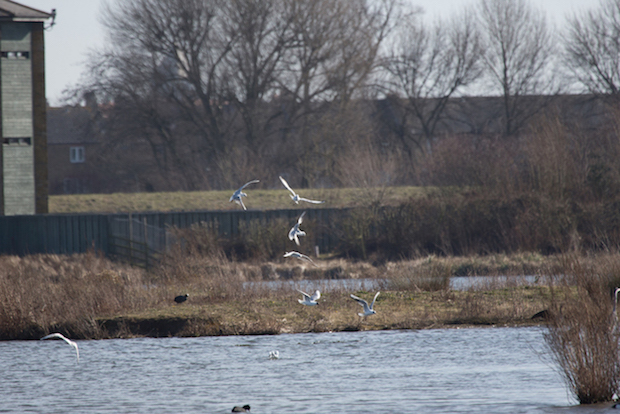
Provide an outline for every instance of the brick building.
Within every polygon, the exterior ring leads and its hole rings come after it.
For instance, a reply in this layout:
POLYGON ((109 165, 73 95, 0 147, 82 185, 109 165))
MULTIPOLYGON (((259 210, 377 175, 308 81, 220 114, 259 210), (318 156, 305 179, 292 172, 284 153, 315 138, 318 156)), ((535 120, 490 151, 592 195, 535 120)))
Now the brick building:
POLYGON ((53 18, 53 13, 46 13, 9 0, 0 0, 0 131, 2 143, 0 147, 0 215, 15 215, 48 213, 48 188, 47 165, 45 77, 44 68, 44 23, 53 18))

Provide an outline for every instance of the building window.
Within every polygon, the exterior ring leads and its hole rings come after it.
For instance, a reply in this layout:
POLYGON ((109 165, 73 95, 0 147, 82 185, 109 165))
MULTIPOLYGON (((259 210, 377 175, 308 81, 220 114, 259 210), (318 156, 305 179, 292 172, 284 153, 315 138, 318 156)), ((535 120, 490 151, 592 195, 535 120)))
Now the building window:
POLYGON ((0 57, 10 59, 29 59, 29 52, 27 51, 3 51, 1 52, 0 53, 0 57))
POLYGON ((27 146, 31 145, 31 138, 23 137, 8 137, 3 139, 3 141, 4 145, 19 146, 27 146))
POLYGON ((70 147, 70 162, 73 163, 83 163, 85 160, 85 153, 84 148, 85 147, 82 146, 78 147, 70 147))

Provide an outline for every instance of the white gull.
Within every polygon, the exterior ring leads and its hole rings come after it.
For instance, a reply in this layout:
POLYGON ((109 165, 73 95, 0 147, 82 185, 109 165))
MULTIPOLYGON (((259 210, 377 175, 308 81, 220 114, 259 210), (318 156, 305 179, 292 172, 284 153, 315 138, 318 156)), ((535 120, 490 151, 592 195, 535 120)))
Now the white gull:
POLYGON ((307 261, 318 267, 314 261, 308 256, 298 252, 294 251, 289 251, 284 254, 284 257, 292 257, 307 261))
POLYGON ((301 197, 293 190, 291 188, 287 182, 283 177, 279 176, 279 178, 286 189, 288 189, 291 193, 290 198, 297 204, 299 204, 299 201, 304 201, 309 203, 320 204, 325 203, 325 201, 322 201, 312 200, 301 197))
POLYGON ((304 299, 303 300, 299 299, 298 300, 299 303, 303 305, 310 306, 318 305, 317 299, 318 300, 321 296, 320 291, 316 290, 314 294, 311 296, 304 292, 300 290, 297 291, 303 295, 304 299))
POLYGON ((304 215, 307 213, 303 212, 298 219, 297 223, 293 226, 289 232, 288 236, 290 240, 295 242, 299 247, 300 243, 298 237, 304 236, 307 234, 299 228, 302 223, 304 215))
POLYGON ((41 340, 54 339, 61 339, 65 341, 68 344, 75 348, 77 359, 78 364, 79 362, 79 351, 77 343, 67 338, 66 337, 59 333, 52 333, 41 338, 41 340))
POLYGON ((380 292, 377 292, 374 297, 372 304, 369 306, 366 300, 360 298, 352 294, 350 296, 359 303, 363 306, 364 312, 365 313, 358 313, 358 315, 363 317, 371 315, 376 314, 376 312, 373 308, 376 300, 380 292))
POLYGON ((247 194, 242 191, 245 187, 251 184, 260 182, 261 181, 257 179, 248 182, 234 192, 232 196, 230 197, 229 202, 233 202, 233 201, 240 205, 241 205, 244 210, 247 210, 242 200, 242 197, 247 197, 247 194))

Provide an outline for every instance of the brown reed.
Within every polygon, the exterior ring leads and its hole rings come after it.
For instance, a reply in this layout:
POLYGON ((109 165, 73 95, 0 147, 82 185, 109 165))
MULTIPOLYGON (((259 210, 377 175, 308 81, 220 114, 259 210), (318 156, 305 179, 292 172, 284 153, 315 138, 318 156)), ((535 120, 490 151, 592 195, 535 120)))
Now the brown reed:
POLYGON ((569 388, 581 405, 611 401, 619 389, 620 383, 620 364, 619 351, 620 331, 613 304, 612 286, 616 286, 620 278, 620 261, 617 256, 608 256, 596 261, 585 262, 575 255, 568 255, 563 259, 560 267, 555 274, 555 280, 549 305, 548 329, 545 334, 545 339, 559 368, 569 388))

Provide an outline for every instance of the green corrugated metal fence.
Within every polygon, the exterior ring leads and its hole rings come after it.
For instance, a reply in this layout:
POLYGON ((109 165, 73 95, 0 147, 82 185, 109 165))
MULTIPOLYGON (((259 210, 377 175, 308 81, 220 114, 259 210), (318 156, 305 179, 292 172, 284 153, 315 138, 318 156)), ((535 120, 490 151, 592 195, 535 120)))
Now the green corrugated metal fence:
MULTIPOLYGON (((224 238, 237 235, 242 222, 248 223, 254 219, 264 224, 281 218, 293 226, 302 210, 294 209, 286 210, 250 211, 203 211, 181 212, 152 212, 125 214, 56 214, 13 216, 0 216, 0 254, 22 255, 40 253, 68 254, 85 252, 89 249, 93 248, 106 254, 117 254, 118 239, 134 240, 138 243, 146 243, 156 250, 161 249, 161 243, 153 241, 156 232, 164 232, 164 244, 169 243, 165 236, 166 229, 170 227, 186 228, 195 223, 205 222, 214 224, 224 238), (120 221, 142 224, 141 230, 134 231, 130 235, 129 225, 119 225, 120 221), (144 240, 135 234, 145 233, 144 240)), ((307 209, 306 220, 312 222, 315 241, 321 252, 329 252, 335 247, 338 238, 335 231, 339 221, 349 209, 307 209)), ((289 228, 283 228, 283 238, 287 235, 289 228)))

